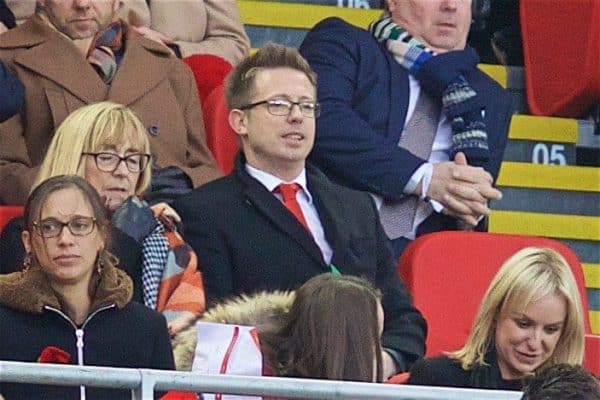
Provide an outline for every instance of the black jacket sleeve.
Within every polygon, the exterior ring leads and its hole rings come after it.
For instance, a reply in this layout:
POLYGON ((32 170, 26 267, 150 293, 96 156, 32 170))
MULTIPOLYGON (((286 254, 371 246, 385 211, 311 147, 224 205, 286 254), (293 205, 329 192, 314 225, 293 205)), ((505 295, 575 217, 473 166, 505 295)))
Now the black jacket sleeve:
POLYGON ((24 221, 23 217, 17 217, 9 221, 2 230, 0 237, 0 274, 6 274, 22 270, 25 250, 21 238, 21 234, 24 229, 24 221))
POLYGON ((375 217, 376 224, 376 233, 378 246, 377 259, 377 285, 382 293, 382 304, 385 316, 384 328, 382 340, 383 346, 395 360, 400 370, 405 372, 419 358, 423 357, 425 353, 425 340, 427 333, 427 323, 418 309, 413 305, 412 298, 406 287, 399 277, 396 265, 393 260, 389 243, 383 229, 375 217))

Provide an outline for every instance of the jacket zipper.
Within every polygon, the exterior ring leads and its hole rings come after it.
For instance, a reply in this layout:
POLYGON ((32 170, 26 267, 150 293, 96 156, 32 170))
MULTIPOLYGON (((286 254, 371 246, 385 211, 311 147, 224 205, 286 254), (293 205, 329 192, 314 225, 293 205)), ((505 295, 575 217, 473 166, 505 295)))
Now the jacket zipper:
MULTIPOLYGON (((75 330, 76 341, 77 357, 77 363, 80 367, 84 365, 83 353, 84 347, 84 330, 88 322, 96 315, 100 312, 109 309, 116 307, 112 304, 100 308, 96 310, 88 316, 79 328, 65 313, 60 310, 50 306, 44 306, 45 309, 52 311, 60 315, 64 319, 71 324, 71 325, 75 330)), ((80 388, 80 400, 86 400, 86 393, 85 386, 81 385, 80 388)))

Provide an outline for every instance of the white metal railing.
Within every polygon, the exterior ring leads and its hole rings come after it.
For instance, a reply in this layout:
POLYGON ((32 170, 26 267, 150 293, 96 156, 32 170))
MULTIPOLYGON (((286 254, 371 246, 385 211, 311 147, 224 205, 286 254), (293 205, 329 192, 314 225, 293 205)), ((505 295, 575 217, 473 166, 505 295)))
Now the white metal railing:
POLYGON ((408 400, 518 400, 523 394, 519 392, 396 385, 270 377, 255 377, 224 375, 209 375, 190 372, 120 368, 31 363, 0 361, 0 382, 30 383, 37 384, 59 384, 63 386, 84 386, 124 389, 132 389, 136 400, 153 400, 154 390, 163 391, 173 390, 210 393, 219 393, 326 400, 333 399, 408 400))

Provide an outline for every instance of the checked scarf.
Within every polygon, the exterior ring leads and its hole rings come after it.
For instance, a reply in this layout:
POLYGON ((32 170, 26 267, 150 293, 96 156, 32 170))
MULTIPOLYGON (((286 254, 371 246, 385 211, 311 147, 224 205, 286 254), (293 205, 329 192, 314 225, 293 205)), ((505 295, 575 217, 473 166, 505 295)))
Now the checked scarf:
POLYGON ((399 64, 405 68, 410 74, 416 78, 422 88, 433 98, 441 98, 443 112, 450 121, 452 133, 453 146, 451 158, 458 152, 464 152, 470 164, 480 165, 489 159, 489 150, 485 123, 483 119, 481 101, 478 95, 466 79, 463 72, 477 67, 478 58, 474 50, 469 47, 464 50, 438 54, 424 45, 402 28, 392 21, 388 14, 384 14, 382 18, 370 24, 370 33, 380 42, 385 42, 387 48, 399 64))
POLYGON ((118 63, 118 58, 122 52, 123 42, 123 29, 120 22, 116 22, 111 24, 103 31, 97 33, 91 45, 87 56, 87 60, 101 77, 106 84, 110 84, 116 74, 118 63))

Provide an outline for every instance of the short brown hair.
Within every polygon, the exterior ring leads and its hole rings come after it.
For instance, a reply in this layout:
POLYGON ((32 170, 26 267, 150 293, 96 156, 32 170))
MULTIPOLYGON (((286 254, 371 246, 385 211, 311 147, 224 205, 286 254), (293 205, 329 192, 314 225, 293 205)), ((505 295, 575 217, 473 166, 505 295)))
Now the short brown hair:
POLYGON ((41 211, 44 204, 50 195, 55 192, 60 190, 73 188, 79 190, 88 202, 92 210, 98 229, 104 234, 106 234, 109 222, 106 215, 106 211, 103 203, 99 195, 92 185, 83 178, 76 175, 59 175, 50 178, 38 184, 30 194, 24 208, 25 230, 33 233, 33 225, 41 216, 41 211))
POLYGON ((348 275, 341 276, 325 273, 311 278, 296 291, 296 299, 278 329, 261 333, 260 337, 261 345, 267 364, 281 376, 372 382, 375 378, 379 383, 382 379, 381 358, 381 347, 377 317, 377 304, 381 297, 380 292, 364 279, 348 275))
POLYGON ((562 363, 550 367, 540 372, 525 382, 524 393, 522 400, 600 400, 600 381, 591 373, 579 365, 573 365, 562 363))
POLYGON ((255 53, 244 60, 233 70, 226 80, 225 95, 228 105, 230 109, 238 109, 250 102, 256 74, 260 69, 267 68, 289 68, 297 70, 305 74, 313 86, 316 88, 317 80, 316 74, 305 59, 301 56, 297 49, 269 42, 255 53))

